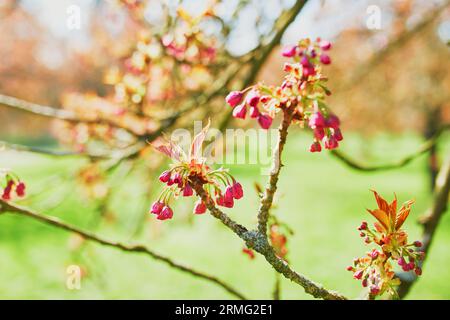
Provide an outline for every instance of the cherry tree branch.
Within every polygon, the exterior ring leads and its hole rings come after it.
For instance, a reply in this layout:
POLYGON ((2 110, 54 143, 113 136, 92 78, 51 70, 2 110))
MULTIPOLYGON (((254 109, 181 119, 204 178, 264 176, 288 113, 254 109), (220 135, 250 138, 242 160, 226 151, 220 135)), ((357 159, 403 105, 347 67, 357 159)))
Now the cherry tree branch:
POLYGON ((328 300, 344 300, 347 298, 339 293, 325 289, 322 285, 314 282, 302 275, 291 269, 287 262, 277 256, 267 237, 267 223, 269 211, 277 188, 278 177, 281 169, 281 155, 286 141, 288 130, 292 117, 291 109, 283 109, 284 117, 279 129, 279 138, 277 150, 274 153, 273 164, 265 194, 261 200, 261 204, 258 216, 258 226, 257 230, 249 230, 233 220, 226 214, 216 207, 214 201, 207 193, 203 187, 203 183, 200 179, 193 177, 191 183, 193 188, 205 204, 212 216, 219 220, 245 242, 247 246, 262 255, 266 260, 275 270, 286 278, 296 283, 304 288, 305 292, 316 298, 320 298, 328 300))
POLYGON ((386 46, 370 59, 367 62, 363 63, 349 80, 344 82, 339 90, 341 91, 352 88, 355 84, 362 83, 362 80, 370 73, 369 71, 377 66, 390 54, 407 43, 418 33, 425 29, 435 21, 450 3, 450 0, 445 0, 443 4, 437 7, 426 14, 423 19, 412 28, 402 33, 397 37, 391 41, 386 46))
POLYGON ((399 160, 389 163, 381 165, 369 165, 363 164, 353 159, 341 151, 335 150, 332 151, 331 154, 348 166, 356 170, 369 172, 378 171, 397 169, 405 166, 420 156, 428 152, 437 144, 440 137, 444 131, 450 129, 450 125, 446 125, 441 128, 436 134, 425 142, 413 153, 399 160))
POLYGON ((205 273, 183 265, 153 251, 142 245, 134 245, 111 241, 89 232, 61 221, 56 218, 43 215, 26 208, 10 203, 4 201, 0 199, 0 214, 5 213, 10 213, 31 218, 66 231, 72 232, 77 234, 83 238, 97 243, 101 245, 118 249, 125 252, 129 252, 145 254, 153 259, 164 263, 173 268, 191 275, 195 277, 203 279, 213 283, 221 287, 232 295, 240 299, 246 299, 244 296, 229 285, 216 277, 209 275, 205 273))
MULTIPOLYGON (((428 255, 431 245, 442 215, 446 212, 448 205, 450 189, 450 158, 449 156, 440 170, 436 180, 435 193, 434 191, 433 203, 422 220, 423 228, 422 242, 424 246, 420 249, 425 252, 425 260, 428 255)), ((409 278, 402 274, 399 275, 402 281, 398 289, 399 298, 404 298, 408 293, 415 282, 418 280, 418 276, 408 274, 409 278)))

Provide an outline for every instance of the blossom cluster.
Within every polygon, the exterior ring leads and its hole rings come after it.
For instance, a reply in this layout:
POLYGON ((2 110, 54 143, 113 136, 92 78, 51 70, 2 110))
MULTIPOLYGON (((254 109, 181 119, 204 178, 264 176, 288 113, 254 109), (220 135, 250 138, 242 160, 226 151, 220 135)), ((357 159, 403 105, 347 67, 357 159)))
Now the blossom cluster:
MULTIPOLYGON (((189 197, 194 195, 193 187, 195 183, 200 184, 204 189, 212 200, 219 206, 230 208, 234 207, 234 201, 243 198, 243 188, 225 168, 213 169, 206 164, 206 159, 201 156, 201 146, 205 138, 208 129, 208 125, 194 138, 188 156, 179 146, 168 141, 160 145, 154 144, 157 149, 171 158, 175 161, 170 170, 166 170, 159 176, 159 180, 166 185, 157 200, 151 206, 150 212, 156 215, 158 220, 165 220, 173 218, 173 211, 170 205, 171 201, 179 197, 189 197)), ((206 204, 199 198, 194 207, 194 214, 202 214, 206 212, 206 204)))
MULTIPOLYGON (((194 17, 190 15, 179 6, 174 22, 161 33, 157 33, 146 27, 139 28, 136 34, 135 43, 125 55, 119 57, 121 62, 109 68, 104 74, 103 81, 110 89, 104 98, 92 93, 88 94, 71 93, 64 96, 63 103, 64 109, 74 112, 85 123, 63 122, 57 123, 54 132, 62 142, 72 145, 80 152, 86 151, 91 143, 104 142, 107 148, 114 147, 118 148, 135 143, 134 136, 142 136, 156 131, 161 124, 159 120, 173 115, 173 109, 180 109, 185 105, 183 101, 191 98, 193 94, 203 91, 208 87, 218 71, 214 67, 217 61, 219 46, 218 40, 214 36, 206 34, 199 26, 204 20, 214 16, 213 9, 209 8, 194 17)), ((141 17, 147 5, 145 1, 133 0, 117 0, 135 15, 141 17)))
POLYGON ((24 197, 25 193, 26 185, 14 174, 8 170, 0 169, 0 181, 1 199, 5 201, 11 200, 14 194, 19 197, 24 197))
POLYGON ((232 91, 226 96, 226 101, 233 109, 233 117, 245 120, 248 114, 250 118, 255 118, 263 129, 269 129, 277 113, 283 110, 290 109, 293 114, 292 120, 303 126, 309 126, 314 132, 314 141, 310 148, 310 152, 321 152, 323 144, 326 149, 336 149, 343 138, 340 128, 339 118, 328 110, 324 101, 326 96, 332 94, 325 85, 327 78, 322 75, 322 66, 331 64, 331 59, 327 53, 331 48, 331 43, 318 39, 314 42, 306 39, 300 41, 297 45, 288 47, 283 50, 282 55, 292 59, 293 63, 285 63, 283 70, 287 73, 281 86, 270 86, 260 83, 240 91, 232 91))
POLYGON ((374 296, 381 295, 385 292, 393 296, 397 295, 395 287, 400 284, 400 279, 396 278, 391 262, 395 260, 404 272, 414 271, 417 276, 421 275, 422 271, 420 265, 424 257, 424 252, 420 251, 422 244, 420 241, 408 242, 408 235, 401 227, 408 216, 410 212, 413 201, 407 201, 397 212, 397 199, 395 198, 390 204, 377 193, 373 191, 378 205, 377 209, 367 211, 378 220, 374 224, 374 228, 370 228, 367 222, 363 222, 358 228, 360 235, 364 240, 366 244, 374 244, 378 247, 371 250, 364 257, 355 259, 352 266, 348 266, 347 270, 353 272, 353 277, 358 280, 361 280, 363 287, 368 287, 370 295, 374 296))

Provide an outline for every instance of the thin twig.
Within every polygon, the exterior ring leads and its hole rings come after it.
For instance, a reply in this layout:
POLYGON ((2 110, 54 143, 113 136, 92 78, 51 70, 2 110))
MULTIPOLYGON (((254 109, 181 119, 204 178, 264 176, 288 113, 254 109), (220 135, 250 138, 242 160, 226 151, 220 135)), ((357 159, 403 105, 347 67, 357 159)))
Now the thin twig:
POLYGON ((173 268, 187 273, 193 276, 207 280, 221 287, 234 296, 240 299, 245 299, 245 297, 229 285, 215 277, 180 264, 166 257, 154 252, 142 245, 130 245, 111 241, 89 232, 61 221, 56 218, 42 215, 29 209, 18 206, 17 205, 0 200, 0 213, 10 213, 28 217, 37 220, 46 224, 51 225, 63 230, 75 233, 83 238, 105 246, 112 247, 127 252, 141 253, 166 264, 173 268))
POLYGON ((420 146, 414 153, 407 156, 401 159, 391 163, 380 165, 373 165, 373 166, 360 163, 342 152, 337 150, 332 150, 331 154, 348 166, 354 169, 367 172, 388 170, 397 169, 405 166, 420 156, 426 153, 432 149, 437 143, 442 133, 447 130, 450 129, 450 125, 446 125, 441 128, 435 135, 420 146))
POLYGON ((214 201, 208 195, 204 189, 201 180, 196 180, 192 182, 191 180, 193 189, 206 205, 212 216, 219 220, 245 242, 248 248, 252 249, 261 254, 272 267, 286 278, 296 283, 304 288, 305 292, 316 298, 320 298, 328 300, 344 300, 347 298, 339 293, 325 289, 323 286, 310 280, 304 276, 291 269, 287 262, 277 256, 274 250, 269 243, 266 235, 261 234, 259 231, 249 231, 243 226, 233 220, 227 215, 215 206, 214 201))
POLYGON ((427 13, 423 19, 412 28, 402 33, 397 37, 388 43, 389 44, 379 51, 369 60, 361 65, 348 81, 345 81, 337 91, 342 91, 352 88, 356 84, 364 83, 363 82, 364 77, 371 73, 369 71, 377 66, 390 54, 407 43, 417 34, 433 23, 450 3, 450 0, 447 0, 441 5, 427 13))

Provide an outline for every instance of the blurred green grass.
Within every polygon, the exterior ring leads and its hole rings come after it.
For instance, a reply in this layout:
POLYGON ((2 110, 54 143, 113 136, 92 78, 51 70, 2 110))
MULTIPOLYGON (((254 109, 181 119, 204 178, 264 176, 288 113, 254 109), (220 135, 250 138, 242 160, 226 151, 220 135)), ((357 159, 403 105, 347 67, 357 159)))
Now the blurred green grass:
MULTIPOLYGON (((355 256, 362 255, 367 249, 358 236, 356 228, 362 220, 372 221, 364 209, 376 206, 369 189, 373 188, 389 199, 396 193, 401 202, 415 197, 416 201, 406 227, 412 239, 419 238, 420 226, 415 222, 431 202, 424 156, 400 170, 372 173, 361 173, 348 168, 325 152, 316 155, 305 152, 311 137, 295 133, 290 137, 284 156, 284 166, 280 179, 274 214, 296 231, 289 239, 289 260, 294 269, 329 288, 337 290, 350 297, 358 297, 361 291, 360 285, 345 268, 355 256)), ((93 244, 86 245, 82 251, 76 252, 70 249, 72 236, 68 233, 23 217, 7 215, 0 217, 0 298, 19 299, 226 299, 232 297, 220 288, 205 281, 193 278, 142 255, 131 254, 93 244), (87 271, 80 290, 71 291, 66 288, 66 267, 72 264, 82 265, 87 271)), ((142 177, 138 172, 122 182, 123 186, 113 200, 116 223, 103 223, 97 232, 111 239, 134 242, 142 242, 152 249, 182 263, 218 276, 252 299, 270 299, 274 281, 274 272, 261 257, 251 260, 241 253, 244 244, 210 216, 193 216, 190 212, 193 202, 183 198, 177 206, 174 219, 161 223, 146 215, 141 235, 133 238, 129 227, 143 214, 142 199, 142 177)), ((82 165, 85 161, 72 159, 54 160, 41 156, 3 151, 0 155, 0 166, 12 167, 28 184, 29 193, 33 195, 25 204, 87 229, 98 206, 86 200, 70 174, 82 165)), ((450 254, 447 249, 450 239, 450 216, 448 212, 443 218, 424 269, 424 273, 407 298, 414 299, 450 299, 450 274, 447 267, 450 263, 450 254)), ((383 163, 393 161, 416 150, 420 143, 420 138, 410 135, 396 136, 385 134, 372 139, 349 134, 341 150, 372 163, 383 163)), ((230 216, 248 227, 254 227, 258 203, 253 187, 254 182, 266 183, 257 166, 231 166, 231 173, 244 184, 246 197, 237 203, 236 209, 229 211, 230 216)), ((281 298, 286 299, 311 299, 302 288, 283 279, 281 298)), ((442 138, 441 155, 449 154, 450 142, 447 135, 442 138)), ((160 187, 155 179, 155 188, 160 187)))

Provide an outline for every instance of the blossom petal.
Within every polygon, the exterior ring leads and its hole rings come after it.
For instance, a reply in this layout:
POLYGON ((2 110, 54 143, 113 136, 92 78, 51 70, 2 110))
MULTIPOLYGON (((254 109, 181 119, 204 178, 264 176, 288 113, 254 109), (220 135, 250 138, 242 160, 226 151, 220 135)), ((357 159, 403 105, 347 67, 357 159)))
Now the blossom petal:
POLYGON ((190 152, 190 159, 196 159, 200 158, 201 154, 201 147, 203 143, 210 126, 210 120, 208 120, 208 124, 202 129, 202 131, 195 136, 192 142, 190 152))

